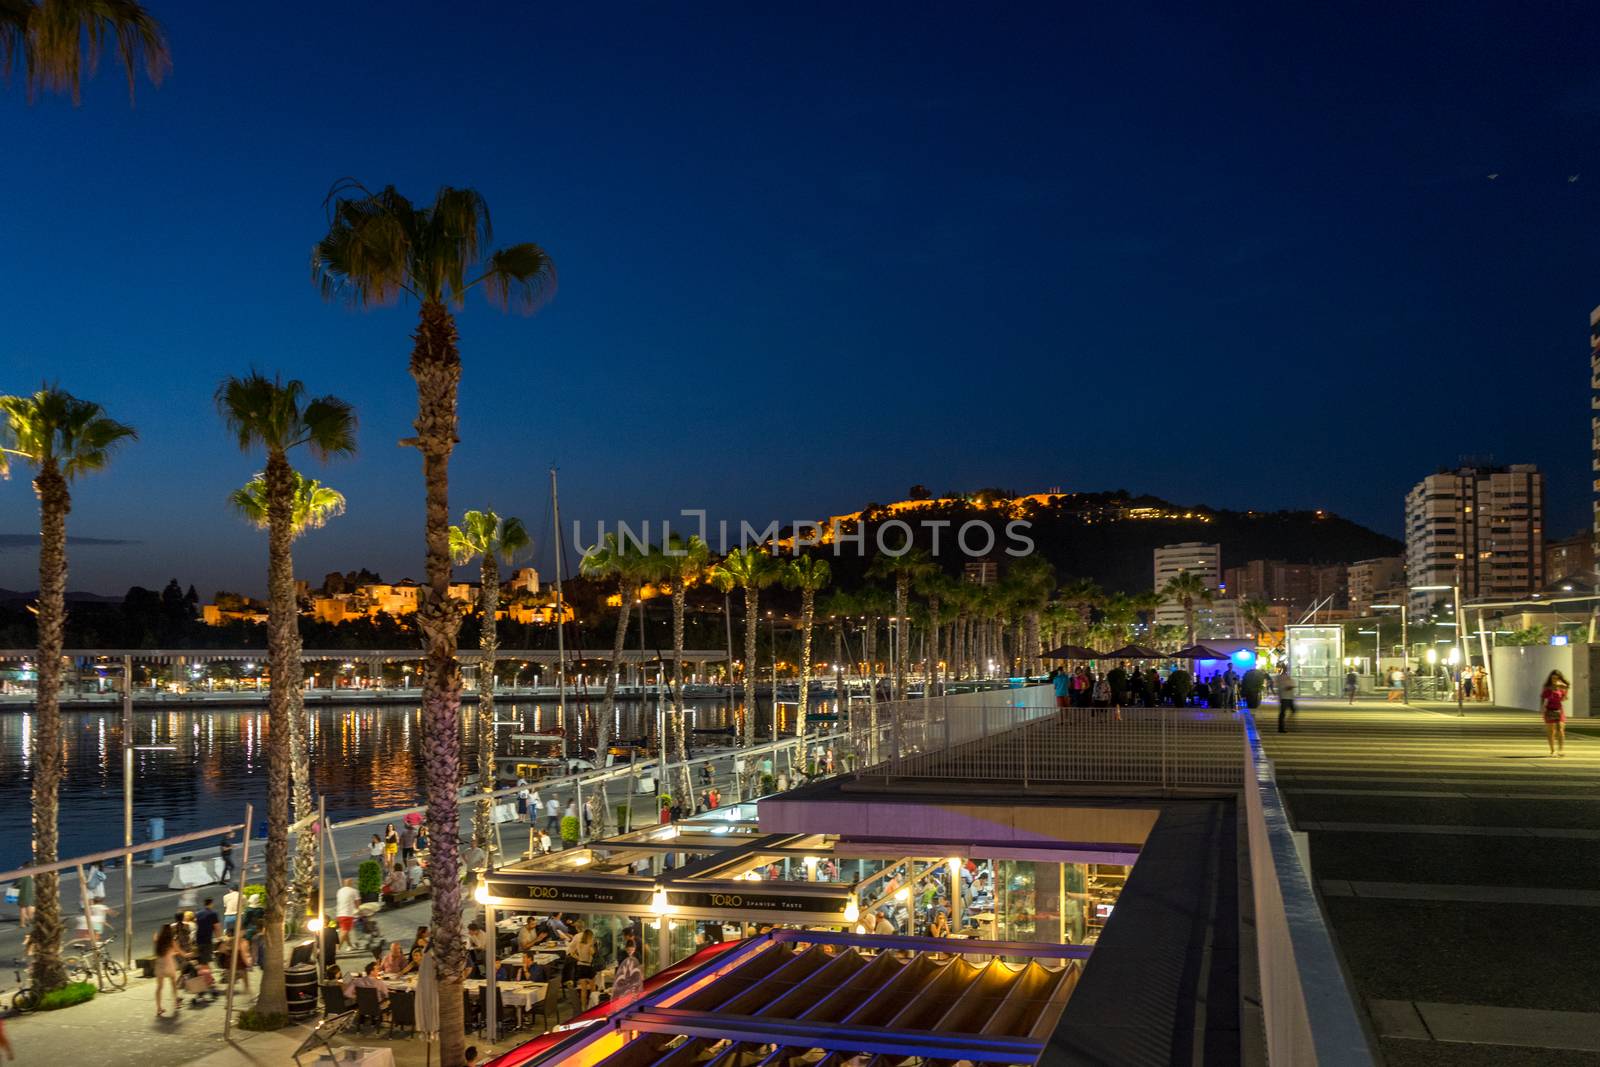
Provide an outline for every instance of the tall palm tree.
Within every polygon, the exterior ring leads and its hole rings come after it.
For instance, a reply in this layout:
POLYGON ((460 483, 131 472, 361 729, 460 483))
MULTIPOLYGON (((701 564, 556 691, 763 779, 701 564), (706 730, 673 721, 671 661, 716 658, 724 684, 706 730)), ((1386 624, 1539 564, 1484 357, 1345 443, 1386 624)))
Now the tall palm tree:
POLYGON ((472 189, 441 188, 430 205, 416 206, 390 185, 375 193, 349 179, 336 184, 328 198, 332 210, 328 230, 312 251, 312 277, 326 299, 342 299, 355 306, 386 305, 408 297, 420 305, 409 369, 419 391, 415 436, 403 442, 421 452, 425 487, 426 584, 416 617, 426 645, 422 679, 432 898, 432 949, 441 971, 440 1051, 442 1067, 455 1067, 465 1059, 462 983, 467 969, 467 951, 461 927, 457 795, 460 767, 458 728, 461 682, 456 652, 463 607, 449 599, 449 462, 458 431, 457 396, 461 367, 454 313, 472 289, 481 287, 493 306, 533 312, 555 287, 554 261, 537 244, 525 243, 494 249, 489 209, 482 196, 472 189))
POLYGON ((1267 602, 1257 599, 1245 599, 1239 605, 1241 620, 1254 631, 1255 636, 1259 639, 1263 638, 1270 627, 1268 616, 1271 607, 1267 602))
POLYGON ((1022 641, 1020 651, 1020 669, 1025 675, 1039 672, 1043 649, 1041 645, 1041 615, 1056 584, 1054 567, 1043 556, 1027 556, 1013 562, 1007 570, 1006 583, 1014 590, 1013 601, 1022 622, 1022 641))
POLYGON ((805 766, 807 718, 812 659, 812 642, 816 594, 831 582, 831 570, 827 559, 821 556, 801 555, 789 561, 782 571, 782 581, 786 587, 799 590, 801 594, 800 624, 801 628, 800 672, 796 729, 801 766, 805 766))
POLYGON ((924 694, 926 699, 931 699, 934 694, 941 657, 941 645, 942 623, 946 621, 945 606, 956 583, 941 570, 936 567, 914 581, 915 591, 926 599, 928 611, 928 639, 924 659, 924 694))
POLYGON ((495 734, 495 689, 496 653, 498 648, 497 615, 500 599, 499 562, 511 563, 533 544, 520 518, 502 518, 493 511, 468 511, 464 514, 462 524, 449 529, 452 562, 459 566, 481 558, 479 608, 481 617, 477 728, 478 745, 477 762, 481 795, 474 815, 473 844, 487 854, 492 852, 495 839, 493 834, 495 734))
POLYGON ((0 0, 0 71, 8 75, 15 65, 21 65, 30 100, 40 89, 69 92, 74 103, 80 102, 84 67, 92 74, 106 49, 113 47, 126 73, 131 101, 137 72, 142 66, 147 77, 157 85, 170 67, 170 56, 159 23, 135 0, 0 0))
POLYGON ((1076 625, 1072 627, 1070 632, 1074 639, 1088 641, 1087 631, 1092 620, 1092 610, 1103 600, 1104 594, 1096 583, 1088 579, 1077 579, 1064 584, 1058 591, 1058 600, 1073 611, 1076 617, 1076 625))
MULTIPOLYGON (((679 767, 677 790, 687 809, 693 808, 689 801, 693 794, 693 787, 687 761, 686 722, 683 667, 686 595, 688 587, 702 579, 708 567, 711 553, 708 544, 696 534, 685 538, 673 533, 668 539, 661 561, 660 572, 668 584, 671 593, 674 660, 674 703, 671 726, 673 733, 673 755, 679 767)), ((663 751, 663 764, 667 757, 663 751)))
POLYGON ((263 919, 264 963, 256 1011, 265 1017, 286 1015, 283 944, 288 865, 290 742, 294 718, 292 692, 300 686, 298 626, 291 547, 294 534, 295 478, 287 453, 303 445, 321 460, 354 454, 356 418, 349 404, 334 396, 306 398, 303 382, 266 377, 254 371, 242 378, 224 378, 214 399, 220 416, 242 451, 264 448, 267 462, 263 473, 268 531, 269 633, 268 769, 265 915, 263 919))
POLYGON ((1175 601, 1181 606, 1184 613, 1187 645, 1194 645, 1196 636, 1195 615, 1197 602, 1210 603, 1214 597, 1214 590, 1207 586, 1203 578, 1182 569, 1168 581, 1162 592, 1166 601, 1175 601))
MULTIPOLYGON (((630 614, 634 601, 638 599, 641 586, 657 566, 650 552, 612 532, 586 552, 580 562, 580 572, 583 576, 596 579, 612 578, 616 580, 619 599, 619 611, 611 659, 604 692, 603 712, 597 724, 595 747, 597 765, 603 765, 611 743, 611 729, 615 714, 616 693, 630 614)), ((609 822, 611 815, 606 784, 603 779, 599 785, 603 824, 609 822)))
POLYGON ((1131 597, 1121 593, 1117 593, 1109 596, 1104 600, 1102 610, 1104 624, 1114 643, 1113 647, 1119 647, 1128 643, 1131 638, 1132 625, 1137 617, 1137 610, 1131 597))
POLYGON ((882 619, 893 609, 892 595, 882 588, 868 585, 858 589, 853 599, 863 619, 863 655, 868 684, 867 751, 866 765, 876 764, 879 739, 878 708, 877 636, 882 619))
POLYGON ((844 591, 835 589, 820 607, 820 611, 828 617, 833 635, 833 652, 832 656, 834 672, 835 711, 843 722, 849 713, 845 679, 847 654, 845 646, 845 635, 849 616, 858 611, 854 598, 844 591))
MULTIPOLYGON (((313 805, 308 739, 309 732, 302 687, 295 685, 290 692, 290 750, 293 820, 301 828, 296 837, 294 871, 288 903, 291 915, 298 915, 309 900, 316 875, 317 834, 309 829, 307 821, 312 817, 313 805)), ((344 495, 297 471, 293 471, 292 540, 298 539, 306 530, 317 529, 344 512, 346 503, 344 495)), ((228 497, 231 508, 259 529, 269 528, 268 497, 264 475, 258 475, 228 497)), ((302 645, 297 624, 293 633, 293 660, 300 664, 302 645)))
POLYGON ((893 580, 895 589, 895 648, 894 699, 904 699, 906 692, 906 676, 909 651, 909 629, 908 604, 910 587, 915 580, 930 573, 937 567, 924 551, 914 548, 898 556, 881 554, 874 558, 867 572, 869 576, 893 580))
MULTIPOLYGON (((8 477, 13 458, 34 469, 33 487, 40 505, 37 681, 32 752, 33 863, 43 865, 58 861, 59 785, 64 773, 59 694, 61 682, 67 558, 66 518, 71 506, 69 484, 79 476, 104 468, 119 445, 136 437, 135 430, 106 416, 98 404, 77 398, 55 386, 46 386, 28 396, 0 396, 0 476, 8 477)), ((35 877, 34 953, 30 970, 33 989, 44 992, 66 985, 67 979, 60 952, 62 925, 58 872, 51 872, 35 877)))
POLYGON ((1163 595, 1156 592, 1146 592, 1131 595, 1127 597, 1128 604, 1135 612, 1145 617, 1146 623, 1147 644, 1153 645, 1157 623, 1156 614, 1164 601, 1163 595))
MULTIPOLYGON (((742 739, 745 746, 753 746, 755 738, 756 696, 756 657, 760 590, 772 584, 780 576, 777 561, 759 546, 752 546, 733 550, 711 569, 710 576, 718 587, 726 592, 736 587, 743 590, 745 605, 745 654, 742 674, 745 700, 742 739)), ((747 769, 740 782, 740 799, 747 799, 754 794, 749 787, 754 780, 755 761, 746 759, 745 764, 747 769)), ((776 709, 774 709, 774 734, 776 730, 776 709)))

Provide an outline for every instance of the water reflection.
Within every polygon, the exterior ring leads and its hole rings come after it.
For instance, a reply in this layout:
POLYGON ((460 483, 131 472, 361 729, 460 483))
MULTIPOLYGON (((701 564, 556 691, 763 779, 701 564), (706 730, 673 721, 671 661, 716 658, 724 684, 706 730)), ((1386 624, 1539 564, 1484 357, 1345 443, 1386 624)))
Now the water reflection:
MULTIPOLYGON (((136 838, 144 841, 149 818, 164 818, 167 835, 240 820, 245 802, 264 805, 269 731, 265 710, 199 709, 136 713, 134 731, 139 744, 175 746, 173 751, 137 751, 134 760, 136 838)), ((422 801, 422 716, 418 706, 362 706, 311 707, 308 739, 315 791, 326 796, 331 817, 347 818, 422 801)), ((63 713, 65 776, 61 786, 61 847, 64 857, 121 845, 123 736, 119 710, 63 713)), ((25 862, 29 848, 32 714, 24 712, 0 712, 0 809, 12 815, 0 823, 0 870, 25 862)), ((496 719, 521 724, 498 726, 496 752, 501 755, 528 754, 533 746, 512 740, 513 733, 562 733, 587 749, 594 741, 598 704, 569 702, 564 718, 553 700, 536 703, 496 704, 496 719)), ((654 745, 657 732, 657 705, 620 702, 612 728, 615 739, 654 745)), ((689 702, 690 729, 737 728, 743 716, 721 702, 689 702)), ((459 731, 465 769, 472 771, 477 744, 476 707, 463 705, 459 731)), ((764 705, 757 712, 758 729, 765 730, 771 716, 764 705)))

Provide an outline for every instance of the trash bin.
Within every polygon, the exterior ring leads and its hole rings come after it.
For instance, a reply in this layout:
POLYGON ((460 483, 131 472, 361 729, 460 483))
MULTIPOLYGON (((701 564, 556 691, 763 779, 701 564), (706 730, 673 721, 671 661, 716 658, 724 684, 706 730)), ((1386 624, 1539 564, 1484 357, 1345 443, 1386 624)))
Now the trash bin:
MULTIPOLYGON (((164 822, 164 817, 152 817, 148 821, 149 840, 154 841, 160 840, 165 837, 164 822)), ((156 848, 149 853, 150 862, 161 862, 164 857, 164 849, 156 848)))
POLYGON ((291 1018, 302 1019, 315 1014, 317 1007, 317 994, 316 967, 311 964, 285 967, 285 988, 288 1014, 291 1018))

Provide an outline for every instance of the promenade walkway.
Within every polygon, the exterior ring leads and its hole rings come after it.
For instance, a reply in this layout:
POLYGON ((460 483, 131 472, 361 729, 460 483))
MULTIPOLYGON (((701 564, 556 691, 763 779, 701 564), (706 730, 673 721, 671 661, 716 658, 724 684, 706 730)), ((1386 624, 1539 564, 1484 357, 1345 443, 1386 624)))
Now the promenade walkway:
POLYGON ((1454 704, 1404 707, 1374 702, 1347 704, 1304 702, 1288 734, 1273 733, 1276 705, 1261 708, 1262 735, 1297 830, 1308 833, 1310 868, 1350 974, 1390 1067, 1600 1065, 1600 786, 1600 723, 1570 725, 1565 758, 1550 758, 1538 713, 1470 705, 1460 717, 1454 704))

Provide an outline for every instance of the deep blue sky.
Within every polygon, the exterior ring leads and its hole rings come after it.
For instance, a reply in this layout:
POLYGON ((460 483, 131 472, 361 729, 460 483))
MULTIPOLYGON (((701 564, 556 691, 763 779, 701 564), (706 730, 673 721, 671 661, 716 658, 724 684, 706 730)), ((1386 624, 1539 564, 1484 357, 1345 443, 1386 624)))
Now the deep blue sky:
MULTIPOLYGON (((132 583, 261 589, 261 538, 225 513, 222 498, 256 468, 225 439, 209 402, 219 376, 259 366, 353 400, 362 416, 362 456, 319 473, 349 495, 350 513, 297 548, 303 575, 366 564, 391 577, 421 574, 419 461, 393 443, 408 432, 415 397, 405 367, 414 308, 356 312, 323 304, 308 280, 308 252, 323 223, 322 195, 343 174, 427 196, 441 183, 472 184, 488 197, 501 240, 539 240, 560 264, 560 293, 535 318, 503 317, 475 301, 462 316, 462 439, 452 470, 454 510, 490 503, 549 538, 545 468, 559 464, 567 516, 628 519, 700 506, 734 517, 799 519, 899 497, 906 487, 1128 488, 1217 505, 1328 508, 1397 534, 1405 487, 1465 453, 1538 463, 1549 472, 1552 535, 1588 520, 1587 313, 1599 301, 1600 33, 1583 4, 1405 5, 1206 14, 1189 5, 788 5, 454 5, 288 4, 264 17, 238 5, 148 0, 169 31, 175 71, 131 110, 118 74, 103 70, 78 109, 55 97, 30 106, 15 83, 0 95, 0 392, 30 389, 47 376, 139 426, 143 440, 76 490, 72 532, 140 544, 74 549, 71 587, 119 593, 132 583)), ((0 485, 0 535, 36 529, 26 477, 0 485)), ((0 550, 0 587, 34 588, 32 551, 0 550)))

